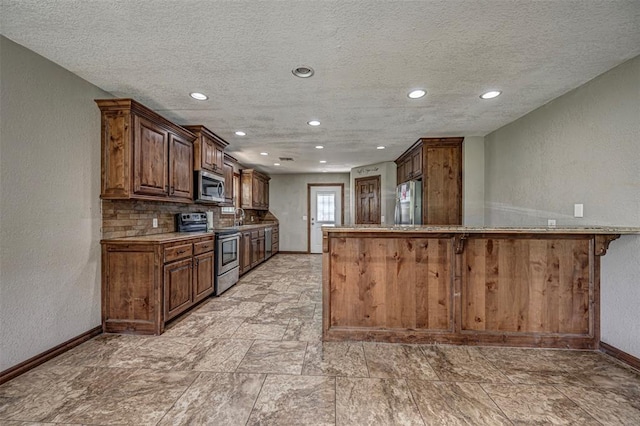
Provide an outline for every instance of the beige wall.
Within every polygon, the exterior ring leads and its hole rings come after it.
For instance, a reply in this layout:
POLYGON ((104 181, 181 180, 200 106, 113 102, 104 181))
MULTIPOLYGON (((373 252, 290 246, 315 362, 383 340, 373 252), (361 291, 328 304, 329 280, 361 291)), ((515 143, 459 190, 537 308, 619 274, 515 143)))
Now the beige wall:
MULTIPOLYGON (((547 219, 557 219, 557 225, 617 225, 640 226, 640 57, 636 57, 485 137, 485 177, 486 223, 490 225, 547 225, 547 219), (584 219, 573 218, 573 203, 584 203, 584 219)), ((625 236, 611 244, 608 254, 602 258, 602 340, 640 358, 640 236, 625 236)))
POLYGON ((484 170, 485 166, 484 151, 484 137, 465 137, 463 144, 463 224, 469 226, 480 226, 484 225, 485 218, 484 203, 485 192, 484 185, 484 170))
POLYGON ((280 224, 279 241, 281 251, 297 251, 306 252, 308 247, 307 230, 308 220, 303 220, 303 216, 308 216, 307 197, 307 183, 344 183, 344 224, 350 223, 350 190, 348 173, 321 173, 319 174, 293 174, 271 175, 269 191, 270 203, 270 210, 278 219, 280 224))
POLYGON ((0 97, 1 101, 0 146, 0 372, 99 325, 100 319, 100 113, 92 99, 110 97, 110 95, 50 61, 0 36, 0 97))

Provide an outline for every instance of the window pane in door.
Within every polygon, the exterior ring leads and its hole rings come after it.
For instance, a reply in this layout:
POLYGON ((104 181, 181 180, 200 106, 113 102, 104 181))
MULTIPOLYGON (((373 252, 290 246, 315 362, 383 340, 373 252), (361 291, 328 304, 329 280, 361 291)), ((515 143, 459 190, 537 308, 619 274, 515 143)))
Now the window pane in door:
POLYGON ((316 198, 317 208, 317 222, 335 222, 335 193, 318 193, 316 198))

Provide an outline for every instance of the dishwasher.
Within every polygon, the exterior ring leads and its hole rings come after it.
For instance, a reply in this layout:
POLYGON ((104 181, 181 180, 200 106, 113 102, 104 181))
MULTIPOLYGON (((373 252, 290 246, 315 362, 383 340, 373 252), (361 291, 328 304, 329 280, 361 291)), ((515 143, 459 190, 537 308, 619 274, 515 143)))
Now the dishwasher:
POLYGON ((272 234, 273 228, 269 227, 265 228, 264 232, 265 238, 265 260, 272 256, 272 234))

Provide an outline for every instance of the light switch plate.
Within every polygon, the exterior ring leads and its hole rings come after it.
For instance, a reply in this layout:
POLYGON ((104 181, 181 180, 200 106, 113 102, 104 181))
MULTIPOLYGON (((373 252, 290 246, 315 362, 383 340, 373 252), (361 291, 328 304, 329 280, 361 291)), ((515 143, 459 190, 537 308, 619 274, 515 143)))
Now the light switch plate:
POLYGON ((574 204, 574 217, 579 218, 580 218, 584 217, 583 206, 584 208, 583 204, 574 204))
POLYGON ((153 218, 152 223, 153 228, 157 228, 158 226, 158 220, 157 218, 153 218))
POLYGON ((302 218, 303 221, 307 221, 307 216, 305 215, 303 215, 302 218))
POLYGON ((555 227, 556 225, 556 220, 554 219, 548 219, 548 227, 555 227))

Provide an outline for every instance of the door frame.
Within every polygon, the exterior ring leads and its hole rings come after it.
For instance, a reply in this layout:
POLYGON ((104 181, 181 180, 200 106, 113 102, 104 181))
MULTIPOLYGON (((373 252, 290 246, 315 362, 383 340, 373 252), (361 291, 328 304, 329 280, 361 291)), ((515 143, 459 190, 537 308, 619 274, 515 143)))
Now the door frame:
POLYGON ((358 224, 358 210, 358 199, 357 197, 358 181, 376 179, 378 182, 377 196, 378 198, 378 224, 382 223, 381 217, 382 213, 381 182, 381 175, 372 175, 359 178, 355 178, 354 183, 354 191, 353 193, 355 201, 354 202, 354 207, 355 211, 353 213, 354 220, 354 224, 358 224))
POLYGON ((307 183, 307 253, 310 254, 311 236, 311 222, 309 218, 311 213, 311 202, 310 198, 311 192, 311 188, 313 187, 332 186, 341 187, 341 224, 344 225, 344 183, 307 183))

